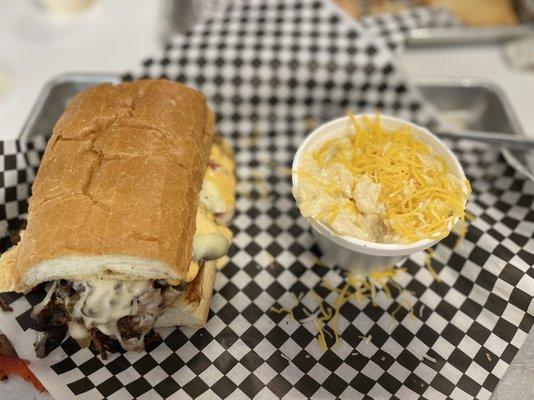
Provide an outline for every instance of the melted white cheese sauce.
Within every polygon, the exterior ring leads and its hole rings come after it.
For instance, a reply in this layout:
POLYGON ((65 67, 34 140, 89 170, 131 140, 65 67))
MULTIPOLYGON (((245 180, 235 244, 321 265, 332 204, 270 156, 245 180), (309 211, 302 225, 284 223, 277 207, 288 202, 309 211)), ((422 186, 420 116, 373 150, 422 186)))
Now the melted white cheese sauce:
POLYGON ((73 286, 80 294, 80 298, 76 303, 73 310, 73 321, 69 325, 69 332, 72 337, 79 340, 89 336, 88 330, 92 328, 96 328, 106 335, 120 339, 120 335, 118 334, 117 323, 122 317, 136 315, 138 312, 138 307, 143 297, 155 290, 151 281, 133 281, 102 280, 93 282, 73 282, 73 286))
POLYGON ((46 289, 47 293, 44 299, 38 304, 34 307, 32 312, 32 316, 36 316, 37 315, 47 306, 51 299, 51 298, 55 291, 58 281, 54 281, 51 283, 47 284, 47 288, 46 289))
POLYGON ((209 260, 219 258, 225 255, 228 249, 232 235, 230 230, 226 227, 217 223, 214 219, 213 214, 211 214, 203 203, 200 203, 196 215, 196 230, 195 235, 193 238, 193 249, 194 259, 198 261, 202 259, 209 260))
POLYGON ((224 141, 213 144, 210 154, 210 160, 204 176, 202 188, 199 194, 200 201, 206 206, 211 213, 216 214, 216 221, 224 224, 228 223, 232 216, 235 205, 235 200, 236 180, 234 172, 234 163, 229 144, 224 141))

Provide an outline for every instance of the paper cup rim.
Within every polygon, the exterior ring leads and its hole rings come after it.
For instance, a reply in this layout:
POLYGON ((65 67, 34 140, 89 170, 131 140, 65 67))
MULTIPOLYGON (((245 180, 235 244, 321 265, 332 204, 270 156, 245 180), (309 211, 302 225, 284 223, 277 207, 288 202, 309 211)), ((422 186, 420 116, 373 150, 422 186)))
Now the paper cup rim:
MULTIPOLYGON (((320 234, 327 237, 342 247, 358 252, 378 256, 402 256, 409 255, 432 246, 442 239, 432 238, 424 239, 408 244, 395 244, 373 242, 337 234, 324 224, 310 217, 305 218, 315 230, 320 234)), ((292 163, 292 190, 298 206, 298 174, 295 173, 299 168, 303 155, 320 144, 329 139, 346 135, 346 125, 351 122, 348 116, 344 116, 325 123, 318 127, 306 137, 297 150, 292 163)), ((429 145, 444 158, 450 171, 460 179, 465 179, 465 175, 460 163, 447 145, 426 128, 398 118, 380 114, 380 122, 392 128, 400 126, 409 126, 417 138, 422 140, 429 145)), ((376 114, 360 114, 355 116, 356 120, 360 120, 364 118, 375 118, 376 114)), ((453 228, 454 223, 450 225, 449 230, 453 228)))

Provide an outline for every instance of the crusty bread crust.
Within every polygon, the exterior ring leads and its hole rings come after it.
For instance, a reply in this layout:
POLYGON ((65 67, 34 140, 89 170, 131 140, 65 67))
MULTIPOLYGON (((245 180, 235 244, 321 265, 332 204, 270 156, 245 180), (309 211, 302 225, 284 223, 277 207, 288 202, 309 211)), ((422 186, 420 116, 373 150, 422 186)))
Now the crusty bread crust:
POLYGON ((45 281, 56 279, 82 280, 111 279, 135 280, 140 279, 184 279, 190 264, 198 198, 214 132, 214 121, 204 97, 200 92, 177 83, 161 80, 148 80, 116 85, 105 84, 88 89, 74 98, 55 127, 33 186, 33 195, 30 201, 27 229, 16 250, 3 256, 0 261, 0 291, 12 290, 25 291, 45 281))
POLYGON ((12 247, 7 251, 2 254, 0 258, 0 292, 4 292, 13 291, 17 290, 16 276, 18 253, 18 247, 12 247))
POLYGON ((156 328, 164 327, 185 326, 195 329, 198 329, 204 326, 208 317, 216 273, 216 262, 214 260, 206 262, 199 272, 196 278, 188 286, 184 294, 177 299, 172 305, 166 308, 163 315, 159 317, 155 324, 156 328))

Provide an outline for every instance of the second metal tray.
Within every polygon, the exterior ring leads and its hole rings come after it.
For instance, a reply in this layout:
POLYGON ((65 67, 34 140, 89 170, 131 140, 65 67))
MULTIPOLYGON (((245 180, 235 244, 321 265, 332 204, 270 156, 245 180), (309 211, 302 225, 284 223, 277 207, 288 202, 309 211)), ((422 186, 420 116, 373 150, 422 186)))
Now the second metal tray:
MULTIPOLYGON (((515 10, 519 20, 519 24, 511 26, 470 27, 464 26, 441 28, 423 28, 410 30, 408 38, 408 46, 450 45, 476 43, 498 42, 523 36, 534 32, 534 9, 533 0, 513 0, 515 10)), ((181 0, 162 0, 159 16, 161 20, 161 39, 165 42, 171 41, 175 38, 179 38, 185 32, 191 29, 195 24, 200 23, 209 17, 220 13, 230 4, 231 0, 211 0, 207 1, 181 0)), ((404 0, 405 3, 418 3, 404 0)), ((366 1, 360 1, 361 5, 366 1)))
MULTIPOLYGON (((415 81, 423 95, 439 113, 441 120, 452 128, 460 128, 498 132, 514 135, 525 135, 508 100, 500 88, 485 80, 471 79, 438 79, 426 80, 422 79, 415 81)), ((503 154, 507 162, 534 182, 534 153, 504 149, 503 154)))

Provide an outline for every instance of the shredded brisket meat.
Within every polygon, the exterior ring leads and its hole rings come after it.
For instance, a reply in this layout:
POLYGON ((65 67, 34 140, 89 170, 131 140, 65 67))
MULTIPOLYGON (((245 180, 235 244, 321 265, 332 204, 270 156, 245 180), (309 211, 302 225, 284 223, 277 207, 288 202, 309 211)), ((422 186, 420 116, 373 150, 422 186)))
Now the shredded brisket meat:
MULTIPOLYGON (((117 322, 117 326, 120 339, 108 336, 95 327, 90 329, 91 348, 100 354, 103 359, 107 359, 107 352, 122 352, 125 345, 127 349, 141 350, 148 345, 152 346, 161 343, 161 337, 152 328, 157 316, 153 314, 154 307, 160 310, 159 315, 178 297, 182 286, 176 288, 167 285, 163 282, 154 281, 154 288, 159 289, 160 296, 153 295, 149 302, 156 302, 156 304, 139 304, 139 314, 120 318, 117 322)), ((73 287, 72 283, 67 281, 61 281, 57 284, 49 302, 33 316, 34 329, 39 332, 35 344, 35 350, 38 357, 44 357, 61 344, 67 332, 67 325, 71 321, 74 306, 80 298, 80 294, 73 287)))
POLYGON ((27 222, 25 219, 18 219, 13 222, 12 222, 10 227, 9 228, 9 235, 10 241, 13 246, 17 244, 20 240, 21 236, 20 237, 20 232, 26 228, 27 222))
POLYGON ((0 295, 0 310, 4 312, 11 312, 13 311, 12 307, 8 305, 4 298, 0 295))
POLYGON ((70 285, 67 281, 62 280, 58 283, 49 303, 36 315, 32 315, 33 319, 33 329, 39 332, 34 346, 37 357, 41 358, 45 357, 52 351, 62 343, 67 331, 67 324, 70 320, 70 314, 72 310, 73 300, 78 296, 72 289, 70 285))
POLYGON ((34 319, 34 329, 38 331, 36 342, 34 344, 35 350, 37 357, 42 358, 47 356, 52 351, 61 344, 67 332, 67 325, 69 318, 63 306, 57 302, 50 302, 53 303, 44 308, 34 319))
POLYGON ((109 337, 103 334, 95 328, 92 328, 91 331, 92 344, 97 352, 100 354, 103 360, 107 360, 107 350, 109 350, 109 345, 108 343, 110 339, 109 337))
MULTIPOLYGON (((11 223, 8 229, 9 233, 9 242, 6 238, 2 240, 2 247, 1 252, 5 251, 12 246, 16 245, 20 240, 20 234, 21 230, 25 229, 26 225, 26 220, 18 220, 18 219, 11 223)), ((8 305, 6 301, 0 293, 0 310, 4 312, 11 312, 13 311, 12 307, 8 305)))

